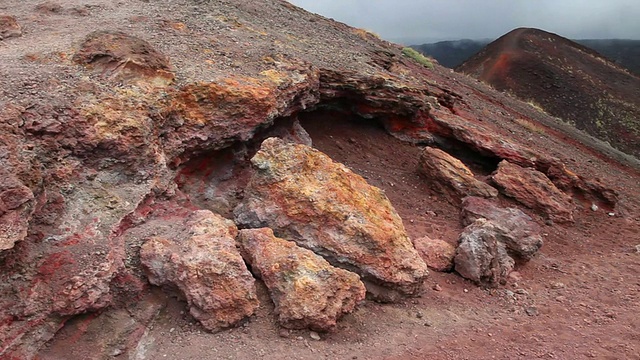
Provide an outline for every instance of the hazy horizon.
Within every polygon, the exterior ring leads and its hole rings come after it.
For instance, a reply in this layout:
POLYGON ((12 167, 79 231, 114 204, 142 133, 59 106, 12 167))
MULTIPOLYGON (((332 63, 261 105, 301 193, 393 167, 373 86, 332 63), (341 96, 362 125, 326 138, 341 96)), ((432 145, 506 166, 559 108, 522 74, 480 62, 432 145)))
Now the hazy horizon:
POLYGON ((471 0, 457 0, 450 2, 408 0, 380 1, 349 0, 345 1, 290 0, 290 2, 308 10, 355 27, 363 28, 373 32, 390 41, 408 44, 466 39, 478 40, 495 39, 516 28, 523 27, 537 28, 572 39, 619 39, 640 40, 640 3, 636 0, 565 0, 561 2, 549 0, 528 1, 520 0, 486 0, 481 3, 471 0))

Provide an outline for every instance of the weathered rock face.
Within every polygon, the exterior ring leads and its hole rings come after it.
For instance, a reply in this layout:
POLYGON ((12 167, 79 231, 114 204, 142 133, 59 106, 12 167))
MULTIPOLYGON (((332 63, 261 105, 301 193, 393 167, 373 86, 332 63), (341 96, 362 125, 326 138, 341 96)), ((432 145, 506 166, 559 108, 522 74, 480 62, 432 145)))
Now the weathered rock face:
POLYGON ((382 191, 367 184, 365 180, 318 151, 303 145, 289 144, 275 137, 264 140, 260 151, 251 159, 256 171, 247 188, 244 201, 234 211, 236 221, 240 226, 253 228, 271 227, 278 236, 289 239, 323 256, 335 265, 339 264, 357 272, 366 280, 379 284, 407 295, 417 295, 428 272, 426 266, 410 242, 401 220, 382 191))
POLYGON ((559 222, 574 222, 572 212, 574 208, 571 197, 560 190, 542 173, 536 170, 529 168, 524 168, 506 161, 502 161, 499 165, 498 170, 492 176, 493 181, 499 186, 501 191, 506 195, 514 198, 521 203, 530 208, 541 212, 552 220, 559 222))
POLYGON ((18 37, 22 35, 21 27, 17 21, 14 16, 0 14, 0 41, 13 37, 18 37))
POLYGON ((34 209, 34 193, 18 179, 4 169, 0 169, 0 177, 5 180, 0 184, 0 251, 11 249, 17 241, 24 239, 27 235, 28 223, 30 216, 34 209))
POLYGON ((457 249, 452 245, 440 239, 432 239, 426 236, 413 240, 414 245, 416 249, 429 268, 438 271, 443 272, 450 271, 453 267, 453 260, 457 249))
POLYGON ((463 225, 467 226, 482 218, 489 220, 498 228, 498 240, 504 243, 509 253, 525 260, 531 259, 543 245, 543 241, 540 235, 540 228, 533 219, 519 209, 515 208, 502 208, 493 202, 489 200, 477 197, 467 197, 462 201, 461 220, 463 225))
POLYGON ((455 264, 455 271, 462 276, 479 284, 494 286, 506 283, 507 277, 514 267, 515 262, 507 253, 505 244, 498 240, 498 233, 500 230, 492 223, 484 219, 479 219, 464 229, 459 238, 459 243, 454 260, 455 264))
POLYGON ((215 331, 232 326, 254 313, 258 305, 254 280, 245 265, 235 246, 236 228, 232 222, 205 210, 194 212, 188 216, 184 228, 170 237, 165 237, 161 234, 148 240, 140 249, 140 258, 151 283, 155 285, 172 285, 178 288, 188 302, 190 313, 208 330, 215 331))
POLYGON ((96 31, 88 36, 78 52, 74 55, 73 60, 78 63, 88 66, 96 72, 115 79, 127 81, 136 80, 148 80, 157 85, 166 85, 173 81, 174 75, 171 71, 167 58, 155 49, 146 41, 122 32, 110 31, 96 31))
POLYGON ((333 267, 325 260, 311 251, 298 246, 293 242, 275 237, 271 229, 263 228, 259 229, 246 229, 239 232, 238 240, 243 256, 251 266, 254 273, 264 281, 274 302, 279 323, 286 328, 297 329, 308 328, 319 331, 327 331, 333 329, 341 316, 352 311, 358 303, 364 299, 366 290, 358 275, 351 272, 333 267))
POLYGON ((494 188, 476 179, 470 169, 457 159, 443 151, 432 147, 426 147, 423 151, 420 158, 420 170, 430 181, 445 189, 452 191, 459 196, 471 196, 494 197, 498 196, 498 191, 494 188))

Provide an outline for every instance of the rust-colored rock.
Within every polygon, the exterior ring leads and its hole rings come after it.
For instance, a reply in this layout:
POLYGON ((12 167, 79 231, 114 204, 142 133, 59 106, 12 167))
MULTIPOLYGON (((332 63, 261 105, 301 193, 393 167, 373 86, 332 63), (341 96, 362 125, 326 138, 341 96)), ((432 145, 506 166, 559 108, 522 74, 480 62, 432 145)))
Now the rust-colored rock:
POLYGON ((450 271, 453 267, 453 260, 457 249, 452 245, 440 239, 432 239, 426 236, 413 240, 414 245, 416 249, 429 268, 436 271, 443 272, 450 271))
POLYGON ((543 173, 531 168, 524 168, 506 161, 502 161, 499 165, 498 170, 492 176, 493 181, 497 184, 502 192, 506 195, 514 198, 521 203, 526 206, 542 213, 550 219, 559 222, 574 222, 572 213, 574 206, 570 197, 555 186, 543 173))
POLYGON ((351 272, 333 267, 325 260, 311 251, 300 247, 293 242, 275 237, 272 230, 268 228, 240 230, 238 240, 244 258, 251 266, 254 273, 264 281, 274 302, 279 324, 286 328, 297 329, 309 328, 318 331, 328 331, 333 329, 341 316, 352 311, 358 303, 364 299, 366 290, 358 275, 351 272))
POLYGON ((151 283, 155 285, 171 285, 177 287, 187 300, 190 313, 208 330, 215 331, 235 325, 253 314, 258 305, 254 280, 245 265, 235 246, 236 228, 232 222, 205 210, 193 212, 187 219, 185 227, 171 238, 159 235, 148 240, 140 249, 140 258, 151 283))
POLYGON ((73 57, 74 62, 88 66, 97 72, 109 77, 127 81, 144 79, 155 85, 166 85, 172 82, 174 77, 167 58, 146 41, 126 33, 113 31, 97 31, 90 34, 73 57))
POLYGON ((246 191, 246 198, 234 211, 236 222, 241 226, 254 228, 271 227, 277 236, 291 240, 323 256, 332 263, 358 272, 364 280, 379 284, 407 295, 415 295, 420 291, 423 279, 427 276, 427 268, 410 241, 400 218, 382 191, 366 183, 364 179, 320 152, 304 145, 288 144, 278 138, 269 138, 263 142, 260 150, 251 160, 256 170, 246 191))
POLYGON ((17 21, 15 17, 8 15, 0 14, 0 41, 10 38, 14 37, 18 37, 22 35, 22 30, 20 25, 17 21))
POLYGON ((33 192, 14 176, 13 176, 4 169, 0 169, 0 251, 13 248, 15 243, 25 238, 27 234, 28 224, 30 216, 34 208, 34 196, 33 192))
POLYGON ((524 260, 528 260, 532 258, 544 244, 540 232, 540 228, 533 219, 519 209, 515 208, 503 208, 499 206, 494 202, 483 198, 475 197, 466 197, 462 203, 461 218, 463 226, 468 226, 477 220, 483 218, 491 221, 500 231, 498 232, 499 240, 505 244, 509 253, 524 260))
POLYGON ((505 244, 499 240, 499 229, 491 222, 485 219, 478 219, 472 224, 466 227, 459 237, 459 243, 454 260, 455 264, 455 271, 465 278, 480 284, 495 286, 501 284, 505 284, 509 274, 514 268, 515 262, 507 253, 505 244))
POLYGON ((470 169, 459 160, 439 149, 430 147, 426 147, 421 154, 420 163, 420 171, 427 177, 430 182, 434 182, 440 187, 453 192, 462 197, 468 196, 497 197, 498 190, 483 182, 476 179, 470 169))

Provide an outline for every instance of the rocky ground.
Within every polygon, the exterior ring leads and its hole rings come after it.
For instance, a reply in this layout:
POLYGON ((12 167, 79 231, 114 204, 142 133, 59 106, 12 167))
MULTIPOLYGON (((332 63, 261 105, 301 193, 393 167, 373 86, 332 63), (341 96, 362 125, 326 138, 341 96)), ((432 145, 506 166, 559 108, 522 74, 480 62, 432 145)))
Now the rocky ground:
POLYGON ((436 65, 432 70, 401 54, 402 49, 362 30, 350 28, 276 0, 249 2, 61 0, 54 2, 8 0, 0 5, 0 66, 0 268, 0 357, 10 359, 159 359, 281 359, 390 359, 639 358, 640 250, 640 174, 632 157, 619 162, 608 147, 584 143, 588 138, 575 131, 565 132, 545 113, 469 78, 436 65))

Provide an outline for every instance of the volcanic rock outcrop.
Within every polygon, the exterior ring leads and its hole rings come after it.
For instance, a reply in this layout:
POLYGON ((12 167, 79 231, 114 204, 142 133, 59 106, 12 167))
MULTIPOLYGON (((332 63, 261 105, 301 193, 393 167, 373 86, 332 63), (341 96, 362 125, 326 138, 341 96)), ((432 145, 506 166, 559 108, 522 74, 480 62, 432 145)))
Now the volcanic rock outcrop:
MULTIPOLYGON (((193 315, 211 329, 228 326, 252 313, 256 305, 250 286, 253 281, 232 244, 233 226, 197 225, 201 222, 223 222, 211 209, 230 217, 230 207, 243 200, 235 215, 242 227, 271 227, 277 235, 315 252, 334 265, 355 272, 369 288, 381 285, 406 296, 418 294, 428 270, 409 240, 401 220, 382 191, 367 184, 364 179, 307 146, 269 139, 254 158, 255 174, 247 190, 235 173, 217 174, 215 164, 227 155, 243 167, 275 122, 291 123, 299 113, 333 109, 383 127, 398 138, 458 148, 492 165, 504 160, 542 172, 560 189, 576 198, 623 214, 624 206, 634 209, 638 183, 628 168, 616 165, 605 155, 597 155, 549 130, 531 141, 512 120, 516 118, 553 122, 550 117, 469 78, 435 66, 430 70, 403 54, 400 47, 278 0, 194 1, 92 0, 89 8, 73 11, 73 0, 39 6, 40 0, 4 0, 1 6, 27 30, 20 37, 4 38, 0 47, 0 290, 0 358, 31 359, 75 316, 89 314, 87 321, 123 308, 149 293, 152 282, 183 293, 193 315), (210 298, 227 274, 242 284, 223 295, 227 300, 210 298), (216 176, 223 177, 234 198, 211 186, 200 192, 199 185, 216 176), (194 277, 200 266, 217 282, 194 277), (200 233, 209 230, 224 233, 216 237, 200 233), (219 198, 233 200, 215 208, 219 198), (227 265, 235 272, 221 273, 227 265)), ((136 358, 135 345, 123 348, 121 356, 136 358)))
POLYGON ((468 196, 496 197, 499 191, 485 183, 477 180, 471 170, 459 160, 443 151, 432 147, 426 147, 421 154, 420 165, 420 169, 427 178, 446 190, 452 191, 461 197, 468 196))
POLYGON ((243 256, 251 266, 254 273, 264 281, 275 304, 275 311, 278 316, 278 321, 284 328, 299 329, 308 328, 318 331, 332 330, 341 316, 352 311, 359 302, 364 300, 366 291, 357 274, 333 267, 325 260, 311 251, 298 246, 293 242, 275 237, 270 228, 240 230, 238 240, 243 256))
POLYGON ((247 269, 235 245, 237 230, 233 222, 205 210, 200 210, 188 215, 183 228, 173 228, 170 234, 159 234, 147 240, 140 249, 140 258, 151 284, 158 285, 171 285, 178 288, 189 304, 189 312, 208 330, 215 331, 232 326, 254 313, 259 304, 256 293, 254 279, 247 269))
POLYGON ((499 240, 505 244, 507 249, 510 254, 524 260, 529 260, 536 254, 543 245, 543 241, 540 232, 540 228, 536 222, 521 210, 516 208, 502 208, 493 202, 483 198, 475 197, 468 197, 463 200, 462 205, 461 218, 463 226, 469 226, 479 219, 483 219, 490 220, 493 225, 499 230, 497 234, 499 240))
POLYGON ((546 175, 534 169, 521 167, 503 160, 499 165, 498 170, 492 176, 493 180, 504 194, 514 198, 521 203, 530 208, 541 212, 550 219, 559 222, 574 222, 572 212, 574 208, 571 197, 566 194, 557 188, 546 175))
POLYGON ((479 284, 494 286, 506 283, 507 277, 514 268, 515 262, 507 253, 506 245, 499 238, 500 230, 492 222, 485 219, 479 219, 465 228, 459 238, 459 243, 454 260, 455 266, 455 271, 462 276, 479 284))
POLYGON ((420 291, 423 279, 428 275, 427 267, 417 253, 406 233, 402 221, 382 191, 370 185, 362 178, 341 164, 334 162, 321 152, 300 144, 288 144, 277 138, 269 138, 263 142, 261 148, 251 160, 256 170, 245 192, 245 199, 234 211, 236 221, 240 226, 254 228, 271 227, 277 236, 288 239, 327 258, 333 264, 340 265, 357 272, 366 281, 379 284, 407 295, 415 295, 420 291))

